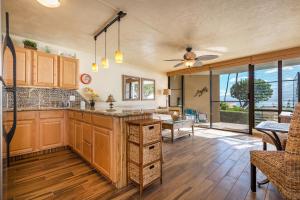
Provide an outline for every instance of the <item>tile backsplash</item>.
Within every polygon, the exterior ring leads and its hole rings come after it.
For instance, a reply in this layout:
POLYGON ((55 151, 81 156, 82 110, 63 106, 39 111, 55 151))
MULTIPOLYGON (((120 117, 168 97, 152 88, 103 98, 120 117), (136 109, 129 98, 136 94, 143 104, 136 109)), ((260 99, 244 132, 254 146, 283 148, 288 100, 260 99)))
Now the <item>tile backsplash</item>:
MULTIPOLYGON (((30 107, 65 107, 70 103, 70 107, 75 107, 80 106, 80 101, 85 101, 87 106, 88 106, 88 102, 75 90, 68 90, 57 88, 53 89, 39 88, 24 88, 18 87, 17 90, 17 107, 19 108, 30 107), (70 96, 75 96, 75 101, 69 101, 70 96)), ((11 94, 10 92, 3 96, 3 107, 10 108, 12 108, 13 104, 12 92, 11 94)))

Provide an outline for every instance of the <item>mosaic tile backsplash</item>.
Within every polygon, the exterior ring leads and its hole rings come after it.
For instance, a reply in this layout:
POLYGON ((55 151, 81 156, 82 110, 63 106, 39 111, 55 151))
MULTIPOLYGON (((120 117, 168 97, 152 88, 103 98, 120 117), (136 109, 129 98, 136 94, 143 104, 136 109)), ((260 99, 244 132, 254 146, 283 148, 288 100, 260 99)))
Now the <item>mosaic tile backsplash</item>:
MULTIPOLYGON (((57 88, 57 89, 34 88, 19 88, 21 87, 17 88, 17 107, 19 108, 38 107, 66 107, 70 104, 70 107, 79 107, 81 101, 85 101, 88 106, 88 102, 75 90, 66 90, 57 88), (75 101, 69 101, 69 99, 71 95, 75 96, 75 101)), ((3 96, 3 106, 7 108, 12 108, 13 106, 13 102, 12 93, 7 93, 7 94, 3 96)))

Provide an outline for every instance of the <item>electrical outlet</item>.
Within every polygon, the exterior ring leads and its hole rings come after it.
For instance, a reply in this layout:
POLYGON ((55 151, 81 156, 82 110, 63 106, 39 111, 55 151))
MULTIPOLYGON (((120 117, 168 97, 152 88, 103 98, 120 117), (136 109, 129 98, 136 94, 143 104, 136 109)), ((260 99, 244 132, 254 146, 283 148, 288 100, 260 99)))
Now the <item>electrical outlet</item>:
POLYGON ((75 101, 75 96, 73 95, 72 94, 69 98, 70 101, 75 101))

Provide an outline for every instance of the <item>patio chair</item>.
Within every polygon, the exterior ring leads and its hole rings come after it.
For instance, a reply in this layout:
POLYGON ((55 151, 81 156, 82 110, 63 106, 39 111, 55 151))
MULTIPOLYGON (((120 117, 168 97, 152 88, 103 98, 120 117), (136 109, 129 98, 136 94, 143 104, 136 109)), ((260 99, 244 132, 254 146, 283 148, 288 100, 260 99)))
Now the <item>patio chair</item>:
POLYGON ((300 103, 298 103, 291 121, 286 147, 285 151, 266 151, 258 150, 250 152, 251 168, 251 188, 252 192, 256 192, 256 168, 260 169, 267 177, 270 182, 274 184, 285 199, 296 200, 300 200, 300 103))

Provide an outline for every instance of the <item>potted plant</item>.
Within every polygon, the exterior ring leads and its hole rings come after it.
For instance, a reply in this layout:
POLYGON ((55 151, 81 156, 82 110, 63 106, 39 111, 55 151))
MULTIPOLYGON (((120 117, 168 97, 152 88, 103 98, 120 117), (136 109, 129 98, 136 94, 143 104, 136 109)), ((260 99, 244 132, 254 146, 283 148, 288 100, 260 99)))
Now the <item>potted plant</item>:
POLYGON ((24 47, 24 48, 33 49, 33 50, 37 50, 37 43, 33 41, 29 40, 25 40, 23 41, 24 47))
POLYGON ((99 96, 92 88, 88 87, 85 88, 85 93, 89 100, 91 109, 95 109, 95 103, 97 99, 99 96))

